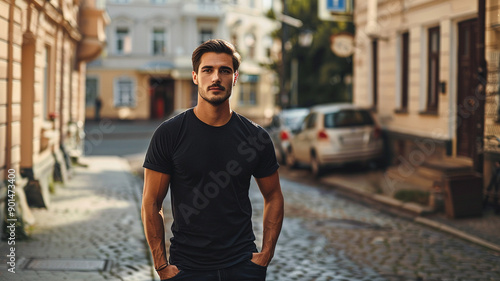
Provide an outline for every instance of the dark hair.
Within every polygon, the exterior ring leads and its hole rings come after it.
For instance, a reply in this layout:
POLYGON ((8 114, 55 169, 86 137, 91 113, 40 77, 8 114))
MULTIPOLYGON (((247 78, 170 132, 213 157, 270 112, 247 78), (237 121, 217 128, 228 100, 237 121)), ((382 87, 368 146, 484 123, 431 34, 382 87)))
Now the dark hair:
POLYGON ((241 57, 239 53, 238 53, 233 45, 227 41, 220 39, 210 39, 199 46, 193 51, 192 58, 193 71, 198 72, 198 69, 201 62, 201 57, 206 53, 211 52, 220 53, 224 53, 228 54, 232 56, 233 66, 235 72, 237 71, 241 62, 241 57))

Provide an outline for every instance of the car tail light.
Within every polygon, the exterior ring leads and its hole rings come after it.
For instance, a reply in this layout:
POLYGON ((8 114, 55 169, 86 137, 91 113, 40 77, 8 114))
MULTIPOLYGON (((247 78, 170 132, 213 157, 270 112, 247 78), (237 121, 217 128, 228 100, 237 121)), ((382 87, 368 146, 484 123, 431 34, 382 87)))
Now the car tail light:
POLYGON ((318 140, 328 140, 328 136, 326 132, 324 130, 320 130, 322 131, 319 131, 317 136, 318 138, 318 140))
POLYGON ((282 132, 281 130, 280 137, 280 138, 282 141, 289 140, 289 136, 288 132, 283 130, 282 132))
POLYGON ((380 138, 382 134, 382 129, 381 131, 380 127, 376 126, 378 127, 375 127, 373 134, 374 139, 376 139, 380 138))

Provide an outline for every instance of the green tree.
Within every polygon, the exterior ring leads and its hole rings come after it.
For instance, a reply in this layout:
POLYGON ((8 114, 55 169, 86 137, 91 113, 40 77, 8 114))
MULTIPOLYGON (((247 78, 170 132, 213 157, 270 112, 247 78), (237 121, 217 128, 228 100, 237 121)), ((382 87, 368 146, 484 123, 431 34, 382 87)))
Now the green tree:
MULTIPOLYGON (((323 21, 318 18, 318 0, 282 0, 287 2, 288 10, 286 14, 294 18, 299 19, 303 22, 303 26, 299 28, 288 26, 287 38, 288 44, 292 48, 287 48, 285 59, 285 89, 286 93, 290 93, 291 72, 291 61, 295 58, 299 61, 298 82, 298 106, 305 107, 311 106, 316 104, 336 102, 352 102, 351 89, 344 82, 345 75, 352 75, 352 57, 345 58, 336 56, 332 51, 330 45, 330 37, 335 34, 346 32, 354 34, 354 25, 349 22, 339 22, 323 21), (307 30, 314 32, 312 44, 308 47, 299 46, 299 34, 307 30)), ((273 36, 281 40, 283 35, 283 27, 273 32, 273 36)), ((276 62, 269 67, 280 73, 280 62, 276 62)), ((274 14, 271 10, 267 16, 274 18, 274 14)))

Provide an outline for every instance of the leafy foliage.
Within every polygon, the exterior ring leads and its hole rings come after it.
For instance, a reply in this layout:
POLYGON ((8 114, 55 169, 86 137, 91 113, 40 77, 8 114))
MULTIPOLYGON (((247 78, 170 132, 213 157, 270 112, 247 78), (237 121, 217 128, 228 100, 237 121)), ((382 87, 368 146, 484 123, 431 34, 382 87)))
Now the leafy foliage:
MULTIPOLYGON (((306 107, 321 103, 340 102, 350 102, 352 98, 350 86, 344 83, 344 77, 347 75, 352 75, 352 62, 351 57, 347 58, 337 57, 332 51, 330 47, 330 35, 346 32, 354 34, 354 26, 352 23, 323 21, 318 18, 318 4, 317 0, 286 0, 288 9, 287 15, 299 19, 303 22, 303 26, 299 29, 291 26, 286 27, 287 31, 288 44, 292 48, 287 50, 285 57, 285 91, 290 94, 291 76, 291 62, 294 57, 299 61, 298 80, 298 100, 299 106, 306 107), (308 47, 299 46, 299 34, 306 30, 313 31, 313 39, 312 44, 308 47)), ((268 66, 279 74, 281 62, 276 62, 268 66)), ((273 32, 273 36, 281 40, 283 33, 283 27, 273 32)), ((273 19, 275 14, 269 11, 268 16, 273 19)))
POLYGON ((430 194, 428 191, 416 190, 399 190, 394 194, 394 198, 400 200, 404 202, 410 202, 417 203, 421 205, 426 206, 429 204, 429 198, 430 194))

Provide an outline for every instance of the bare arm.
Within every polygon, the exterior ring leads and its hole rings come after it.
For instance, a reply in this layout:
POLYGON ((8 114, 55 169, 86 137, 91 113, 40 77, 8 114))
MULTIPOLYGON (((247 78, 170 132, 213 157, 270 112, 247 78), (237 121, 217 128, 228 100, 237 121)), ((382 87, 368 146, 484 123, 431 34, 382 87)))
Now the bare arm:
POLYGON ((279 175, 277 170, 275 173, 267 177, 255 179, 264 198, 263 232, 263 236, 262 249, 260 253, 254 253, 252 260, 255 263, 266 267, 270 262, 274 254, 275 247, 281 230, 284 214, 284 201, 279 180, 279 175))
POLYGON ((166 279, 175 275, 177 271, 176 267, 171 265, 164 267, 167 263, 165 243, 165 234, 162 205, 167 192, 170 181, 170 175, 154 171, 146 168, 144 172, 144 185, 141 211, 141 215, 146 238, 151 250, 155 268, 160 269, 158 273, 162 279, 166 279))

